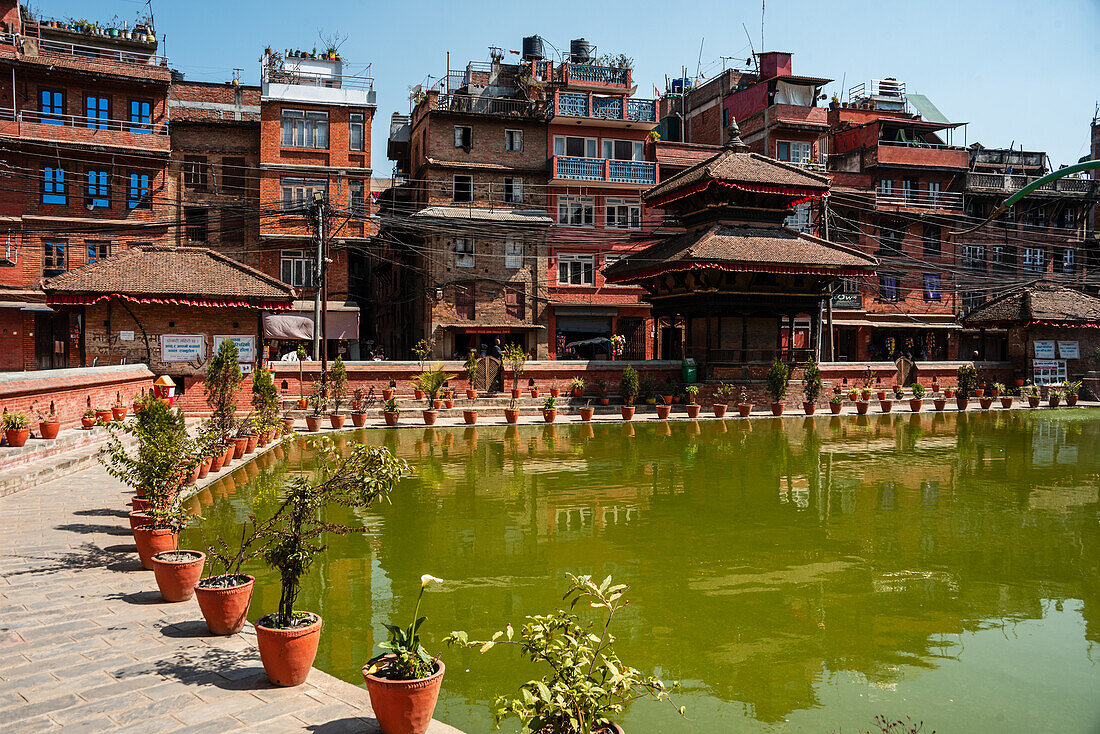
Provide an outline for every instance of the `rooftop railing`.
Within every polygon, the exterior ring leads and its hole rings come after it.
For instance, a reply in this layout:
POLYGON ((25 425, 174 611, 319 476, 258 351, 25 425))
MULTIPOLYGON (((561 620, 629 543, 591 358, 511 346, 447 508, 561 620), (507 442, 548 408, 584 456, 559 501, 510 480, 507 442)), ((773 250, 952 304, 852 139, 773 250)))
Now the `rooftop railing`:
POLYGON ((146 123, 137 121, 127 121, 110 119, 98 117, 78 116, 28 110, 21 110, 16 114, 19 122, 36 123, 40 124, 83 128, 94 130, 104 130, 145 134, 168 135, 168 126, 163 124, 146 123))
POLYGON ((439 95, 439 110, 444 111, 477 114, 511 116, 530 116, 537 115, 540 109, 539 105, 534 101, 511 98, 450 94, 439 95))
POLYGON ((903 207, 925 209, 961 210, 963 205, 963 194, 952 192, 931 192, 924 190, 907 191, 894 189, 890 191, 875 190, 875 203, 877 207, 903 207))
POLYGON ((575 82, 597 86, 610 86, 626 88, 630 86, 631 71, 625 68, 599 66, 590 64, 580 64, 570 63, 559 66, 559 81, 566 83, 575 82))
POLYGON ((284 84, 298 86, 305 86, 372 91, 373 89, 374 78, 365 76, 341 75, 326 75, 294 70, 278 69, 271 69, 265 73, 267 83, 273 84, 284 84))
POLYGON ((563 116, 584 117, 641 122, 656 122, 656 102, 651 99, 638 99, 619 97, 606 97, 574 92, 559 92, 556 96, 555 114, 563 116))
MULTIPOLYGON (((1014 192, 1034 181, 1039 177, 1010 174, 984 173, 968 173, 966 179, 966 186, 968 190, 980 189, 1001 192, 1014 192)), ((1100 189, 1094 179, 1065 177, 1045 184, 1037 190, 1041 191, 1085 195, 1091 193, 1100 194, 1100 189)))
POLYGON ((37 43, 40 54, 51 54, 91 59, 101 61, 150 66, 166 66, 168 62, 167 57, 137 50, 127 50, 37 38, 8 33, 0 35, 0 43, 10 44, 19 47, 22 38, 27 38, 37 43))

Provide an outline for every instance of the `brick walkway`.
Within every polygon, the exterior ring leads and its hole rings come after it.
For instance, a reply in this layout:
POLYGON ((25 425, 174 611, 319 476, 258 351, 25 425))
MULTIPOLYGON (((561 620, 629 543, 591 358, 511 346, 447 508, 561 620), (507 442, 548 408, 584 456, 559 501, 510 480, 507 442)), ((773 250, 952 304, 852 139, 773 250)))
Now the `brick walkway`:
MULTIPOLYGON (((286 689, 271 687, 261 667, 251 626, 235 637, 209 637, 195 601, 173 604, 162 602, 151 572, 140 569, 124 508, 130 495, 99 467, 0 498, 0 726, 4 733, 53 731, 216 732, 377 732, 366 690, 313 670, 305 685, 286 689)), ((456 729, 437 723, 429 730, 435 734, 460 734, 456 729)))

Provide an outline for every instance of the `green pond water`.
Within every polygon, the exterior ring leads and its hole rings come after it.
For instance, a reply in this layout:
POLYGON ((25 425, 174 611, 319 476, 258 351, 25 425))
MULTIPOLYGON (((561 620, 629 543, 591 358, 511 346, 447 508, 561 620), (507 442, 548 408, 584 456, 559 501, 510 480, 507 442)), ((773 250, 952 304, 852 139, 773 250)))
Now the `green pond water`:
MULTIPOLYGON (((426 646, 445 660, 447 671, 436 717, 471 733, 491 730, 488 701, 545 672, 502 647, 487 654, 449 649, 440 642, 451 630, 464 629, 475 639, 559 606, 569 571, 628 583, 630 604, 617 621, 618 652, 626 663, 684 685, 675 702, 688 708, 686 721, 667 703, 635 702, 620 721, 628 732, 850 732, 873 728, 874 716, 910 717, 939 732, 1100 732, 1100 421, 1095 410, 1058 411, 768 419, 745 421, 410 429, 345 434, 338 442, 346 448, 358 441, 387 446, 413 467, 392 500, 356 517, 333 510, 329 519, 369 526, 368 534, 328 538, 331 547, 306 577, 298 606, 324 616, 317 667, 362 687, 361 667, 385 636, 383 621, 407 624, 424 572, 446 579, 424 596, 426 646)), ((310 450, 298 440, 279 459, 270 454, 199 494, 206 528, 230 535, 256 502, 271 502, 285 476, 310 469, 310 450)), ((253 621, 278 605, 277 577, 256 563, 258 582, 249 617, 253 621)), ((188 530, 181 545, 201 548, 196 530, 188 530)))

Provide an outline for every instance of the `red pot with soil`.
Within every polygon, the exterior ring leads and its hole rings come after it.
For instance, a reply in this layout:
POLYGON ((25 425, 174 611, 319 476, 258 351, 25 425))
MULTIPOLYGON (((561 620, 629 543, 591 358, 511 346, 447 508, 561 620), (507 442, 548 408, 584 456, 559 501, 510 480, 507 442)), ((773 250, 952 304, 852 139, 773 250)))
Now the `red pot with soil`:
POLYGON ((933 401, 934 407, 936 411, 943 411, 946 406, 946 398, 934 398, 933 401))
POLYGON ((368 668, 364 666, 363 673, 367 686, 373 712, 384 734, 425 734, 433 716, 445 671, 445 665, 437 659, 435 672, 427 678, 408 680, 394 680, 384 677, 385 670, 378 671, 382 676, 367 672, 368 668))
POLYGON ((699 414, 701 405, 696 404, 688 404, 684 406, 688 417, 692 419, 696 419, 699 414))
POLYGON ((317 432, 320 428, 322 419, 321 416, 309 415, 305 417, 307 428, 310 432, 317 432))
POLYGON ((947 399, 952 399, 954 396, 954 390, 950 389, 945 389, 944 392, 944 397, 947 399))
POLYGON ((909 404, 911 411, 915 413, 921 411, 923 404, 923 399, 914 398, 909 400, 909 404))
POLYGON ((150 526, 153 522, 153 519, 146 511, 149 505, 149 500, 142 498, 136 497, 132 499, 132 503, 137 502, 143 503, 143 509, 139 510, 135 503, 133 512, 128 513, 129 524, 132 532, 140 527, 150 526))
POLYGON ((980 398, 984 396, 984 388, 975 388, 974 393, 975 396, 980 398))
POLYGON ((386 411, 383 415, 386 425, 393 427, 398 425, 398 419, 399 413, 386 411))
POLYGON ((199 479, 204 478, 208 475, 212 465, 212 461, 211 457, 204 457, 199 465, 199 479))
POLYGON ((632 405, 625 405, 621 407, 621 415, 622 419, 627 421, 632 420, 635 413, 635 407, 632 405))
POLYGON ((512 389, 511 394, 512 400, 516 400, 520 399, 521 395, 521 390, 517 388, 518 389, 512 389))
POLYGON ((248 437, 236 437, 232 439, 233 451, 233 459, 240 459, 244 456, 248 443, 248 437))
POLYGON ((129 410, 124 406, 114 406, 111 410, 113 420, 119 421, 125 419, 129 410))
POLYGON ((537 387, 534 387, 530 388, 530 394, 531 398, 538 398, 539 396, 539 390, 537 387))
POLYGON ((360 428, 365 426, 367 416, 365 412, 356 412, 352 414, 353 426, 360 428))
POLYGON ((519 409, 505 409, 504 412, 505 418, 507 423, 511 424, 515 424, 517 422, 519 414, 519 409))
POLYGON ((139 557, 145 570, 153 570, 152 557, 158 553, 177 550, 178 544, 178 533, 169 529, 159 528, 155 529, 150 525, 133 528, 133 533, 139 557))
POLYGON ((224 575, 209 577, 200 580, 194 589, 195 596, 210 633, 217 635, 231 635, 239 632, 247 620, 247 613, 254 587, 254 576, 242 575, 224 575))
POLYGON ((454 402, 453 398, 448 398, 443 401, 444 405, 447 409, 454 409, 454 402))
MULTIPOLYGON (((150 505, 149 500, 141 497, 132 497, 131 502, 133 512, 146 515, 150 505)), ((133 519, 131 517, 131 530, 134 526, 133 519)), ((149 522, 151 522, 151 518, 149 518, 149 522)))
POLYGON ((20 429, 10 429, 5 431, 5 435, 8 445, 12 447, 21 447, 25 445, 29 437, 29 428, 24 428, 20 429))
POLYGON ((474 410, 463 410, 463 416, 464 422, 469 425, 476 424, 478 416, 478 411, 474 410))
POLYGON ((1065 400, 1067 406, 1075 406, 1078 400, 1078 394, 1074 394, 1072 395, 1066 395, 1065 400))
POLYGON ((436 421, 438 413, 434 410, 423 410, 422 413, 423 421, 425 425, 434 425, 436 421))
POLYGON ((414 389, 414 398, 417 400, 423 400, 425 397, 425 392, 420 389, 414 389))
POLYGON ((341 429, 344 425, 346 420, 346 416, 342 414, 332 413, 329 415, 330 425, 333 429, 341 429))
POLYGON ((869 400, 859 400, 861 401, 856 401, 855 405, 858 415, 866 415, 868 411, 870 404, 869 400))
POLYGON ((772 403, 770 407, 771 407, 771 411, 774 416, 781 416, 783 413, 785 407, 783 403, 772 403))
POLYGON ((806 415, 812 415, 815 413, 816 405, 814 402, 805 401, 803 404, 803 408, 806 415))
POLYGON ((1004 396, 999 398, 1001 407, 1006 409, 1011 408, 1012 404, 1012 396, 1004 396))
POLYGON ((582 398, 584 394, 584 388, 573 388, 571 392, 573 398, 582 398))
POLYGON ((202 575, 205 558, 205 553, 191 550, 162 551, 151 558, 157 584, 163 598, 168 602, 183 602, 194 596, 194 589, 202 575))
POLYGON ((606 397, 600 397, 599 400, 600 404, 604 406, 609 405, 610 401, 610 398, 605 396, 606 397))
POLYGON ((837 415, 841 413, 843 407, 842 403, 836 402, 830 402, 829 404, 830 410, 832 414, 837 415))
POLYGON ((1060 397, 1056 395, 1051 394, 1048 399, 1048 403, 1049 407, 1054 408, 1058 407, 1060 403, 1060 397))
POLYGON ((39 421, 39 427, 41 438, 49 440, 56 439, 60 429, 60 421, 39 421))
POLYGON ((665 405, 672 405, 674 400, 674 395, 662 395, 662 399, 665 405))
POLYGON ((295 422, 295 418, 287 416, 282 419, 283 423, 283 427, 284 433, 290 433, 294 428, 295 422))
POLYGON ((551 423, 555 422, 557 415, 557 410, 552 408, 550 409, 545 409, 541 412, 543 412, 544 420, 547 423, 551 423))
POLYGON ((83 429, 88 430, 94 427, 96 423, 96 418, 86 416, 81 418, 81 422, 83 429))
POLYGON ((594 408, 587 406, 578 409, 581 420, 587 422, 592 420, 594 413, 594 408))
POLYGON ((658 419, 664 420, 668 418, 671 410, 671 404, 666 404, 662 405, 656 405, 656 414, 658 419))
POLYGON ((263 617, 257 621, 254 627, 262 664, 272 684, 286 687, 299 685, 306 680, 316 656, 322 622, 318 615, 307 613, 307 624, 286 628, 277 628, 272 626, 271 615, 263 617))

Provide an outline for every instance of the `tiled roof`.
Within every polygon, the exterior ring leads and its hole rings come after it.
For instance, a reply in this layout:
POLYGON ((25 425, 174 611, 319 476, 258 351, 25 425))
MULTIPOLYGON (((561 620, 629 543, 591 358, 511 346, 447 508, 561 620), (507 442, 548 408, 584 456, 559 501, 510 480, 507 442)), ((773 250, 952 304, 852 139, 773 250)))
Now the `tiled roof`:
POLYGON ((1036 321, 1071 324, 1091 324, 1100 325, 1100 299, 1077 290, 1047 281, 1037 281, 1016 288, 972 310, 961 320, 967 325, 1025 323, 1036 321))
POLYGON ((790 268, 827 271, 838 270, 855 270, 873 272, 878 261, 855 250, 785 228, 770 226, 713 224, 704 228, 677 235, 617 261, 603 270, 606 279, 622 282, 668 270, 688 269, 692 266, 736 265, 739 270, 767 272, 790 268))
POLYGON ((741 153, 727 148, 651 188, 642 195, 647 200, 657 199, 686 187, 712 180, 743 184, 806 189, 828 189, 829 181, 827 176, 810 172, 793 165, 754 153, 741 153))
POLYGON ((710 158, 720 151, 720 146, 660 141, 655 146, 656 159, 661 166, 678 167, 686 167, 697 164, 710 158))
POLYGON ((475 207, 429 206, 422 209, 410 215, 415 218, 434 218, 458 220, 476 220, 548 225, 554 220, 543 210, 508 209, 475 207))
POLYGON ((59 296, 114 294, 143 298, 161 297, 218 301, 291 301, 296 293, 291 286, 222 254, 205 248, 161 246, 135 246, 114 255, 46 280, 43 284, 48 299, 59 296))

